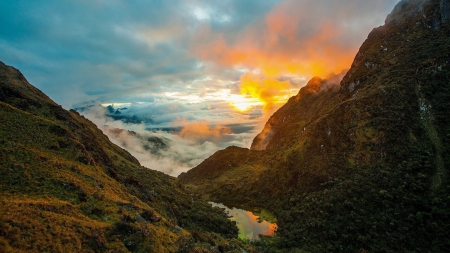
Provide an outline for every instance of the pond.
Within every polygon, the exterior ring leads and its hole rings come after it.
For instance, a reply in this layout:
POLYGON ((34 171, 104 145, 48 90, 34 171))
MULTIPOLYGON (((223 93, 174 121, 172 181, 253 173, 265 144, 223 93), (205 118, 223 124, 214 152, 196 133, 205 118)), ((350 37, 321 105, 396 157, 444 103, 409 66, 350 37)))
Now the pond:
MULTIPOLYGON (((253 240, 258 240, 260 239, 259 235, 268 236, 274 236, 277 229, 276 223, 272 223, 261 219, 260 216, 256 215, 252 212, 241 209, 234 208, 230 208, 220 203, 208 202, 214 207, 224 208, 226 213, 230 216, 232 221, 236 221, 236 224, 239 230, 239 238, 252 241, 253 240)), ((263 210, 262 212, 268 213, 263 210)))

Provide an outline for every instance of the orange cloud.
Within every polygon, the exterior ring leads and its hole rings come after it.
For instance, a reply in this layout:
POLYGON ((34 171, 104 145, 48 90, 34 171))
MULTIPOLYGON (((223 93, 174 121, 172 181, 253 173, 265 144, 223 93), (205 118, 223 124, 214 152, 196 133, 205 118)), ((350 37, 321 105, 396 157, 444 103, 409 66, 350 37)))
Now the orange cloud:
MULTIPOLYGON (((217 35, 215 40, 208 42, 206 46, 204 45, 195 49, 196 56, 206 61, 210 61, 223 66, 230 67, 235 67, 239 66, 259 70, 269 76, 277 76, 285 74, 293 74, 310 77, 319 75, 323 76, 333 72, 339 72, 343 69, 348 68, 352 62, 355 49, 350 49, 345 45, 336 44, 332 39, 339 34, 339 30, 330 23, 324 23, 316 33, 307 38, 296 40, 292 38, 295 34, 288 37, 275 33, 279 30, 266 26, 266 31, 261 32, 261 37, 252 37, 252 31, 241 40, 233 44, 228 44, 223 37, 223 35, 217 35), (267 43, 261 42, 257 40, 267 40, 267 43)), ((281 34, 287 33, 282 29, 281 34)))
POLYGON ((250 70, 241 77, 241 93, 260 99, 265 104, 269 105, 279 97, 288 94, 286 89, 287 83, 276 81, 282 75, 296 75, 308 79, 314 76, 325 76, 332 72, 337 73, 349 67, 360 42, 353 43, 352 37, 346 34, 349 24, 341 22, 347 15, 349 11, 344 8, 337 10, 328 10, 328 15, 318 16, 317 12, 322 13, 328 3, 316 3, 312 1, 298 1, 288 0, 282 2, 267 14, 264 19, 255 22, 242 30, 239 34, 231 36, 223 33, 215 33, 205 26, 197 35, 193 51, 196 57, 208 62, 212 62, 222 67, 241 68, 250 70), (257 70, 265 79, 249 73, 257 70))
POLYGON ((213 126, 207 121, 201 121, 189 122, 185 119, 179 120, 184 126, 178 134, 181 138, 199 142, 203 142, 209 140, 217 141, 221 138, 226 134, 232 133, 231 129, 222 125, 218 124, 213 126))
POLYGON ((285 96, 288 91, 292 85, 288 80, 284 81, 280 81, 275 78, 271 76, 266 76, 249 73, 245 73, 240 79, 240 88, 241 94, 245 96, 248 95, 261 101, 263 105, 263 109, 266 111, 271 109, 274 105, 279 104, 285 102, 286 98, 285 96))

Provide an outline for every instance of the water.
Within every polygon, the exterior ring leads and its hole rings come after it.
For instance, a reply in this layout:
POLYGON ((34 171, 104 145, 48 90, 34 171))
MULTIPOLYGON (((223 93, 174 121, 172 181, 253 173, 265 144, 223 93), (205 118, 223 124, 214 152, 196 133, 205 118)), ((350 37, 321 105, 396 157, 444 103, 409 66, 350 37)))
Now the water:
POLYGON ((213 207, 217 207, 224 208, 226 213, 230 216, 233 216, 229 219, 236 221, 236 224, 239 230, 239 236, 241 239, 252 240, 258 240, 260 239, 259 235, 270 236, 274 236, 277 229, 276 223, 271 223, 265 220, 261 220, 260 217, 251 212, 242 209, 232 208, 231 209, 224 205, 219 203, 209 202, 213 207))

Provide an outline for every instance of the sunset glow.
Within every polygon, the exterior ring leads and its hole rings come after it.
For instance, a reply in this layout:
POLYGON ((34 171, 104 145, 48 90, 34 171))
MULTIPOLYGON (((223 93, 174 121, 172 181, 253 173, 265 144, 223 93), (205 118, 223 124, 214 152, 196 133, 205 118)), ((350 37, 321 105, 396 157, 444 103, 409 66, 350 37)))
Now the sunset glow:
MULTIPOLYGON (((289 96, 296 95, 289 92, 293 87, 299 88, 305 84, 293 83, 285 76, 303 77, 308 80, 315 76, 323 77, 333 73, 338 73, 350 66, 357 48, 345 40, 347 24, 316 17, 313 11, 304 13, 304 6, 293 1, 283 1, 266 14, 264 18, 249 25, 239 33, 231 39, 226 37, 224 33, 216 33, 208 27, 203 27, 197 31, 194 41, 198 42, 192 48, 193 54, 203 61, 213 63, 223 68, 247 69, 241 74, 239 86, 241 94, 257 99, 265 109, 274 107, 285 102, 289 96), (310 24, 312 27, 304 27, 304 24, 310 24), (317 23, 312 23, 313 19, 317 23)), ((246 110, 249 106, 242 103, 234 103, 239 110, 246 110)), ((348 15, 347 10, 341 9, 339 14, 331 13, 329 15, 348 15)), ((309 8, 319 8, 312 4, 309 8)))
POLYGON ((257 104, 259 104, 259 102, 253 102, 253 103, 247 98, 243 96, 239 95, 235 95, 231 97, 229 103, 237 110, 241 112, 245 112, 246 111, 257 104))
POLYGON ((381 25, 398 0, 333 0, 325 1, 303 0, 240 0, 220 1, 190 0, 158 1, 61 1, 56 6, 53 1, 43 0, 37 5, 25 0, 5 1, 0 10, 4 28, 0 34, 0 60, 21 70, 28 80, 65 109, 86 108, 85 116, 97 122, 99 127, 116 124, 116 128, 127 129, 141 134, 150 131, 157 131, 175 143, 184 142, 182 149, 178 143, 165 156, 172 161, 159 160, 158 166, 149 161, 152 154, 141 156, 142 163, 173 175, 194 166, 213 153, 230 145, 248 147, 272 114, 300 90, 314 75, 324 78, 332 72, 337 73, 349 68, 358 49, 373 28, 381 25), (34 15, 37 13, 50 13, 53 15, 34 15))
POLYGON ((267 109, 272 106, 276 104, 280 104, 285 103, 290 94, 289 93, 290 87, 293 85, 288 81, 280 81, 273 77, 269 76, 250 74, 252 73, 247 73, 241 76, 240 92, 244 95, 248 95, 253 98, 258 100, 263 106, 263 109, 267 109))
POLYGON ((183 138, 195 141, 214 140, 218 140, 222 136, 226 134, 231 134, 231 129, 222 125, 218 124, 213 126, 211 126, 210 122, 206 121, 202 121, 190 122, 184 119, 178 121, 184 126, 181 130, 177 135, 183 138))
POLYGON ((150 252, 213 253, 436 252, 444 252, 450 248, 450 123, 449 119, 450 93, 450 0, 141 0, 137 1, 115 0, 2 0, 0 4, 0 165, 0 252, 150 252))
POLYGON ((253 98, 244 94, 231 94, 231 90, 227 89, 224 89, 220 91, 220 98, 227 103, 235 110, 239 112, 244 112, 255 106, 260 106, 264 104, 259 100, 257 98, 253 98))

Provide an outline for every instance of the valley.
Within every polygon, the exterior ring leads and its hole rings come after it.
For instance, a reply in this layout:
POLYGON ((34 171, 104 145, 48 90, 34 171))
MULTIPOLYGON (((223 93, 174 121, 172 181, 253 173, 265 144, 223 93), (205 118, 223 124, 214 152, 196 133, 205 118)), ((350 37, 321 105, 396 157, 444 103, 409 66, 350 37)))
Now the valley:
MULTIPOLYGON (((209 125, 205 122, 169 121, 184 127, 169 126, 164 133, 144 128, 142 124, 155 124, 157 117, 132 117, 128 107, 99 107, 100 113, 83 116, 91 107, 66 110, 30 83, 18 69, 0 62, 0 170, 0 252, 271 252, 275 253, 338 252, 446 252, 450 246, 450 120, 448 111, 450 100, 450 0, 401 0, 386 18, 384 25, 373 29, 359 49, 349 69, 322 77, 314 77, 269 118, 260 133, 255 135, 250 148, 238 147, 247 137, 255 122, 249 112, 248 122, 231 121, 226 124, 209 125), (169 157, 176 164, 154 163, 155 158, 162 160, 169 157), (122 124, 134 125, 143 132, 125 129, 122 124), (230 138, 217 145, 217 136, 230 138)), ((282 80, 274 80, 277 85, 287 84, 282 80)), ((164 109, 158 117, 166 117, 164 109)), ((197 112, 186 110, 190 115, 197 112)))
POLYGON ((137 159, 125 150, 110 142, 106 135, 91 122, 73 110, 66 111, 29 83, 17 69, 0 63, 0 111, 3 121, 0 128, 0 156, 2 176, 0 180, 0 251, 5 252, 166 252, 201 250, 216 252, 219 247, 224 251, 234 251, 239 250, 254 251, 253 246, 245 244, 237 239, 238 230, 222 210, 213 208, 206 202, 192 196, 176 178, 141 166, 137 159))
POLYGON ((400 1, 387 18, 384 26, 373 29, 357 54, 350 69, 344 75, 340 83, 333 82, 333 76, 323 79, 316 76, 269 119, 261 133, 255 137, 250 149, 231 147, 217 152, 198 166, 178 177, 188 188, 211 201, 268 209, 277 217, 279 226, 276 239, 268 252, 304 250, 312 252, 378 252, 444 252, 448 244, 449 209, 448 194, 450 187, 448 179, 449 149, 447 143, 449 127, 448 114, 449 68, 450 55, 449 26, 446 16, 449 10, 447 1, 400 1))

